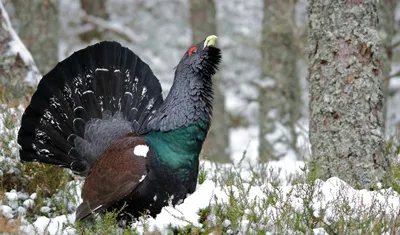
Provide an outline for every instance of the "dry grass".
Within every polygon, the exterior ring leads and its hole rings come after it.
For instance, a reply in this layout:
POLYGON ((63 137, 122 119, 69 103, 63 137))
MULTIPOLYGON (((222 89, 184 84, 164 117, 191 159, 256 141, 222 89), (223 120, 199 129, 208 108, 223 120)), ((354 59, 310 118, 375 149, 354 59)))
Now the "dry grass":
POLYGON ((7 218, 4 217, 0 215, 0 234, 19 234, 19 228, 22 224, 21 220, 19 219, 11 221, 7 218))

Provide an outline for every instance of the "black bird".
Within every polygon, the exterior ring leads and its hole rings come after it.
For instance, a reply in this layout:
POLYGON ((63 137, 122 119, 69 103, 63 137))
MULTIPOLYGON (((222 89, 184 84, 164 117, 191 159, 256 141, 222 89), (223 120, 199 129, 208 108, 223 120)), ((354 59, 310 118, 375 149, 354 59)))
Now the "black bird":
POLYGON ((184 54, 176 68, 174 81, 167 98, 163 101, 161 86, 149 66, 130 50, 115 42, 102 42, 78 51, 60 63, 41 79, 37 89, 23 115, 17 141, 21 145, 20 155, 21 161, 35 161, 52 164, 71 169, 75 173, 86 178, 82 190, 81 196, 83 201, 76 210, 76 221, 91 217, 93 212, 101 214, 107 211, 124 207, 122 215, 141 216, 144 212, 154 217, 170 202, 174 205, 184 200, 187 195, 195 191, 199 165, 199 154, 210 126, 213 104, 212 77, 216 72, 221 59, 220 49, 214 47, 217 36, 211 35, 201 42, 190 47, 184 54))

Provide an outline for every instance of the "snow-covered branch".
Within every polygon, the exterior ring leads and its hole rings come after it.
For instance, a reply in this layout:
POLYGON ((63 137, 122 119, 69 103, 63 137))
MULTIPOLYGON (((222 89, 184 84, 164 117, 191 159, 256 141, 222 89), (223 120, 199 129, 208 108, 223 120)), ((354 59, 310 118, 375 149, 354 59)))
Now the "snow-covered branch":
POLYGON ((3 30, 7 31, 6 34, 9 34, 5 38, 8 43, 8 47, 5 50, 5 55, 9 57, 20 58, 28 70, 26 73, 24 81, 28 83, 32 86, 36 86, 39 81, 41 77, 40 73, 36 65, 32 56, 28 50, 22 42, 15 31, 12 27, 9 17, 4 7, 2 2, 0 0, 0 13, 1 17, 0 21, 3 26, 3 30))

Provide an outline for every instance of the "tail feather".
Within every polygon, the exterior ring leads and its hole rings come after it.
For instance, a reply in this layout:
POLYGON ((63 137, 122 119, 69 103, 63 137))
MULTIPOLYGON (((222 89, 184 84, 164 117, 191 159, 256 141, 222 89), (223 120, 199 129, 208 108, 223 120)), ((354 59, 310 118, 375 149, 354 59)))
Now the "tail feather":
POLYGON ((19 131, 18 141, 21 146, 20 157, 22 161, 38 161, 58 165, 69 168, 81 175, 86 175, 93 163, 106 148, 117 138, 130 132, 142 134, 148 131, 147 124, 151 114, 160 106, 163 101, 160 84, 148 65, 131 51, 114 42, 102 42, 77 52, 58 64, 54 69, 44 76, 22 118, 21 127, 19 131))

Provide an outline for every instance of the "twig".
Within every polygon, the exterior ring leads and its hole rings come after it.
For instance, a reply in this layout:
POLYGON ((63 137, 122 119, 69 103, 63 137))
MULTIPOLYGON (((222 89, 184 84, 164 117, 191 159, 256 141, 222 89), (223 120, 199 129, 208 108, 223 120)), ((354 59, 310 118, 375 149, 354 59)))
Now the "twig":
POLYGON ((390 75, 386 78, 384 79, 387 81, 394 77, 400 76, 400 70, 395 73, 391 75, 390 75))
POLYGON ((392 44, 391 48, 392 50, 399 46, 400 46, 400 40, 398 41, 393 44, 392 44))

